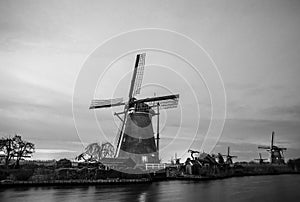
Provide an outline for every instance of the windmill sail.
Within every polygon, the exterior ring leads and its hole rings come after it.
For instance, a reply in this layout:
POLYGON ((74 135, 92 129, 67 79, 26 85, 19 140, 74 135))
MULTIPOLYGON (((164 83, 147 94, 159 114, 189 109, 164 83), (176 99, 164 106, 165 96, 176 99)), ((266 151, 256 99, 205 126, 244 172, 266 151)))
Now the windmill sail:
POLYGON ((169 108, 176 108, 178 104, 179 96, 179 94, 174 94, 176 95, 171 95, 155 97, 148 98, 136 100, 133 102, 138 103, 145 103, 150 107, 154 107, 158 105, 159 103, 160 108, 166 109, 169 108))
POLYGON ((139 54, 137 55, 134 69, 131 82, 129 93, 129 100, 137 94, 140 93, 140 90, 143 77, 144 70, 145 58, 146 54, 144 52, 143 54, 139 54))
POLYGON ((178 99, 167 99, 169 100, 164 100, 159 102, 159 105, 161 109, 163 109, 176 108, 178 105, 178 99))
POLYGON ((259 149, 270 149, 270 146, 258 146, 259 149))
POLYGON ((146 54, 144 53, 139 55, 139 60, 137 64, 137 70, 134 86, 133 92, 133 96, 134 96, 141 93, 140 92, 140 91, 142 83, 144 73, 145 59, 146 54))
POLYGON ((179 97, 179 94, 171 94, 173 95, 162 96, 147 98, 136 100, 135 99, 134 103, 146 103, 144 102, 151 104, 149 103, 154 102, 166 100, 175 100, 177 99, 178 101, 179 97))
POLYGON ((117 98, 113 99, 107 99, 103 100, 99 99, 94 99, 91 101, 91 105, 90 105, 89 109, 104 108, 106 108, 116 106, 125 105, 124 101, 123 103, 123 98, 117 98))

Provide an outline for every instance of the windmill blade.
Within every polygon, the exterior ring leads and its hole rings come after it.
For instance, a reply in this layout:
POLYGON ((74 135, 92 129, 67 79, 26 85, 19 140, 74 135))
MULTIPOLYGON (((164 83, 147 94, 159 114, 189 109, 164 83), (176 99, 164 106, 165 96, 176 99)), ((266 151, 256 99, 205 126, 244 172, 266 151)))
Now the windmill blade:
POLYGON ((161 108, 165 108, 163 109, 170 108, 174 108, 178 106, 179 94, 175 94, 173 95, 161 96, 157 97, 147 98, 133 101, 135 102, 133 103, 145 103, 151 107, 157 106, 158 103, 160 107, 161 108))
POLYGON ((136 58, 136 60, 132 77, 131 82, 129 93, 129 101, 135 95, 140 92, 140 89, 142 81, 144 69, 145 59, 145 53, 141 54, 138 54, 136 58), (140 81, 136 82, 137 78, 138 70, 139 68, 139 73, 138 80, 140 81))
POLYGON ((138 58, 139 58, 138 62, 137 63, 137 69, 135 81, 133 91, 133 96, 137 96, 135 95, 140 94, 140 91, 142 83, 144 73, 145 61, 146 53, 142 53, 144 54, 140 54, 138 58))
POLYGON ((274 138, 275 132, 273 130, 271 137, 271 143, 270 147, 272 148, 274 144, 274 138))
POLYGON ((178 99, 167 99, 169 100, 165 100, 152 102, 147 103, 148 106, 152 108, 153 107, 157 107, 158 103, 160 108, 160 109, 164 109, 177 108, 178 104, 178 99))
POLYGON ((270 149, 270 146, 258 146, 258 149, 270 149))
MULTIPOLYGON (((159 105, 161 109, 177 108, 178 104, 178 99, 167 99, 169 100, 165 100, 159 101, 159 105)), ((157 106, 157 103, 156 104, 157 106)))
POLYGON ((106 100, 98 99, 94 99, 91 101, 91 105, 90 105, 89 109, 104 108, 107 108, 117 106, 125 105, 124 101, 123 103, 123 98, 117 98, 113 99, 104 99, 106 100))

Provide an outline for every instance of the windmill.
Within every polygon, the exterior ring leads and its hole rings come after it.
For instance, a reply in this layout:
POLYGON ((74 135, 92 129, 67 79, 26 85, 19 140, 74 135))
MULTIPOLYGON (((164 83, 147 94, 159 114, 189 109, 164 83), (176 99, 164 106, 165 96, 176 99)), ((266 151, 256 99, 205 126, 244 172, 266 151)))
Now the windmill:
POLYGON ((114 114, 121 120, 121 126, 117 136, 117 144, 115 156, 117 158, 131 158, 138 165, 143 165, 147 163, 159 163, 159 119, 160 109, 176 108, 178 106, 179 94, 173 94, 165 96, 157 96, 141 99, 137 99, 136 97, 140 92, 144 73, 145 59, 146 53, 136 55, 136 59, 132 77, 129 92, 128 99, 125 103, 123 98, 101 100, 97 99, 93 99, 90 106, 90 109, 108 108, 125 105, 123 111, 114 114), (157 128, 156 139, 154 135, 152 123, 152 117, 157 115, 157 128))
POLYGON ((259 153, 259 159, 253 159, 259 161, 259 164, 263 164, 265 160, 268 160, 263 158, 262 157, 261 153, 259 153))
POLYGON ((229 164, 233 164, 232 158, 237 158, 237 156, 234 156, 230 155, 230 147, 228 147, 227 150, 227 155, 223 155, 225 158, 226 156, 226 162, 224 163, 229 164))
POLYGON ((284 158, 283 151, 288 149, 286 148, 279 147, 274 145, 274 139, 275 133, 273 130, 271 137, 271 145, 269 146, 258 146, 259 149, 266 149, 269 153, 270 151, 270 163, 275 164, 284 164, 284 158))
POLYGON ((180 159, 182 159, 177 157, 177 153, 175 153, 175 159, 174 159, 176 164, 179 165, 180 165, 180 159))
POLYGON ((175 158, 172 157, 174 156, 172 156, 170 161, 172 165, 180 165, 180 159, 182 159, 177 157, 177 153, 175 153, 175 158))

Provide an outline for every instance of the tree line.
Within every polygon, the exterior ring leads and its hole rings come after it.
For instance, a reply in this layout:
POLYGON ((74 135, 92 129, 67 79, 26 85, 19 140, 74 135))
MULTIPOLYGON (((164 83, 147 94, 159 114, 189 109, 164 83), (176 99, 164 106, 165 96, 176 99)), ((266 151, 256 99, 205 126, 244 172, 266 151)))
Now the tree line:
POLYGON ((8 168, 12 160, 14 160, 13 168, 19 168, 20 164, 19 164, 21 159, 22 160, 25 158, 30 158, 34 152, 35 150, 35 146, 33 143, 23 140, 21 136, 20 135, 16 135, 12 137, 2 137, 0 140, 0 157, 4 158, 6 168, 7 166, 8 168))

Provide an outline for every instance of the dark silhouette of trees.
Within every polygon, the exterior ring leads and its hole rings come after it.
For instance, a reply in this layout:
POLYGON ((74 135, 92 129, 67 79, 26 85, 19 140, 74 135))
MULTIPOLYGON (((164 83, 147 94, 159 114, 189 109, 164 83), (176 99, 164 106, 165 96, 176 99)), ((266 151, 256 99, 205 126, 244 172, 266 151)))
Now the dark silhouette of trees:
POLYGON ((1 138, 0 141, 0 151, 2 152, 5 159, 5 165, 8 166, 10 161, 14 156, 15 143, 12 138, 1 138))
POLYGON ((17 169, 19 166, 19 162, 24 158, 30 158, 33 153, 34 153, 35 147, 33 143, 22 140, 21 136, 17 135, 14 137, 14 141, 16 146, 14 152, 14 156, 16 159, 16 165, 17 169))
POLYGON ((72 165, 71 161, 65 158, 63 159, 59 159, 61 160, 57 161, 56 168, 71 168, 72 166, 72 165))
POLYGON ((17 167, 18 169, 20 160, 24 159, 25 158, 30 158, 34 152, 35 148, 34 144, 30 142, 21 139, 23 138, 19 135, 15 135, 14 137, 1 138, 0 141, 0 151, 2 152, 5 159, 5 165, 8 166, 9 166, 11 160, 14 159, 16 160, 15 165, 16 169, 17 167))

